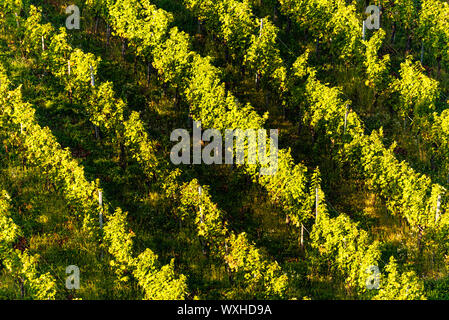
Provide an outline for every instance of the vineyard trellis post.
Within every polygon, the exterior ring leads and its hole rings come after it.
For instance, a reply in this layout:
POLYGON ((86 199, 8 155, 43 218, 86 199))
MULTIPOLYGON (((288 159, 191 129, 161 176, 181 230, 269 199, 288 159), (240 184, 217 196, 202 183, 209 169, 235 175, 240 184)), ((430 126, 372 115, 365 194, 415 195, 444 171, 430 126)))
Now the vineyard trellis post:
MULTIPOLYGON (((98 192, 99 200, 98 198, 99 204, 99 222, 100 230, 104 229, 103 228, 103 194, 101 190, 98 190, 98 192)), ((100 246, 100 259, 103 259, 103 251, 100 246)))
POLYGON ((122 38, 121 54, 121 55, 123 59, 125 55, 126 45, 126 39, 124 38, 122 38))
POLYGON ((200 185, 198 188, 199 200, 200 205, 199 203, 200 219, 201 223, 203 224, 204 222, 203 218, 203 214, 201 204, 202 187, 200 185))
POLYGON ((108 21, 106 24, 106 47, 109 47, 110 37, 110 26, 108 21))
MULTIPOLYGON (((233 284, 233 278, 231 270, 228 263, 227 264, 226 262, 225 267, 227 273, 228 279, 231 284, 233 284)), ((229 253, 227 242, 227 240, 226 238, 224 242, 225 244, 225 255, 227 256, 229 253)))
POLYGON ((92 65, 89 65, 90 69, 91 82, 91 86, 94 87, 95 87, 95 80, 93 72, 93 68, 92 65))
MULTIPOLYGON (((91 84, 92 87, 95 87, 95 78, 92 65, 89 65, 90 70, 91 84)), ((100 139, 99 129, 97 125, 94 124, 95 135, 97 140, 100 139)))
MULTIPOLYGON (((259 70, 257 70, 255 76, 255 83, 258 88, 260 78, 259 74, 259 70)), ((262 34, 263 24, 263 18, 260 19, 260 23, 259 38, 260 38, 262 34)))
POLYGON ((424 52, 424 41, 422 41, 421 48, 421 54, 420 59, 421 65, 423 64, 424 52))
MULTIPOLYGON (((71 73, 71 62, 69 58, 68 63, 68 76, 70 79, 71 73)), ((69 98, 71 104, 72 102, 72 88, 73 87, 69 86, 69 98)))
POLYGON ((365 40, 366 28, 366 24, 365 19, 362 24, 362 39, 365 40))
POLYGON ((438 195, 436 208, 435 219, 435 223, 437 222, 439 218, 439 214, 441 205, 441 195, 438 195))
POLYGON ((346 109, 344 120, 344 132, 343 134, 347 133, 346 132, 347 122, 347 118, 349 110, 349 104, 347 104, 346 109))
POLYGON ((150 84, 150 75, 151 67, 151 63, 148 59, 147 64, 147 83, 149 87, 150 84))
POLYGON ((103 195, 102 191, 99 190, 98 192, 99 200, 99 223, 100 229, 103 229, 103 195))
POLYGON ((17 14, 18 13, 14 13, 16 18, 16 22, 17 28, 18 30, 20 26, 19 25, 19 18, 17 14))
POLYGON ((97 140, 100 139, 99 129, 97 125, 94 125, 95 135, 97 140))
MULTIPOLYGON (((200 223, 203 224, 204 224, 204 219, 203 212, 201 204, 202 188, 201 186, 198 186, 199 203, 200 219, 200 223)), ((201 242, 202 250, 203 254, 205 255, 206 253, 205 246, 203 242, 204 241, 199 241, 201 242)))
POLYGON ((20 285, 20 289, 21 299, 23 299, 25 294, 24 283, 24 281, 20 276, 19 281, 20 285))

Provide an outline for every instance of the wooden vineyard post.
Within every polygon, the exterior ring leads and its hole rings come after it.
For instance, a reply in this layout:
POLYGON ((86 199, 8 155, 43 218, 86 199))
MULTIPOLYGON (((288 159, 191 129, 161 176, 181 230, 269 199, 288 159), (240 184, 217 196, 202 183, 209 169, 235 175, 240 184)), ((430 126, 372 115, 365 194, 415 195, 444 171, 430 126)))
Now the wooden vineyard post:
POLYGON ((89 68, 90 67, 91 82, 91 86, 94 87, 95 87, 95 80, 93 72, 93 68, 90 64, 89 68))
POLYGON ((365 40, 366 28, 366 23, 364 19, 362 27, 362 39, 365 40))
MULTIPOLYGON (((255 76, 255 83, 258 88, 260 78, 259 73, 259 72, 257 69, 255 76)), ((259 38, 260 38, 262 33, 263 25, 263 18, 260 19, 260 23, 259 38)))
POLYGON ((439 214, 441 205, 441 195, 438 195, 436 209, 435 219, 435 223, 437 222, 439 218, 439 214))
POLYGON ((421 65, 423 64, 424 52, 424 44, 422 40, 421 50, 421 54, 420 59, 421 65))
POLYGON ((109 47, 110 37, 110 27, 109 22, 107 22, 106 33, 106 47, 109 47))
MULTIPOLYGON (((69 59, 67 64, 68 68, 68 76, 70 79, 71 71, 71 63, 69 59)), ((69 87, 69 98, 71 104, 72 102, 72 89, 70 85, 69 87)))
POLYGON ((197 22, 197 34, 201 34, 201 21, 198 17, 197 22))
POLYGON ((187 121, 187 128, 192 128, 193 120, 191 116, 191 108, 189 104, 189 110, 186 121, 187 121))
MULTIPOLYGON (((98 192, 99 200, 99 222, 100 230, 104 229, 103 228, 103 196, 102 191, 99 190, 98 192)), ((103 252, 100 247, 100 259, 103 259, 103 252)))
MULTIPOLYGON (((199 199, 199 203, 200 219, 200 223, 203 224, 204 224, 204 218, 202 209, 201 204, 202 188, 200 185, 198 188, 199 199)), ((201 241, 202 251, 205 256, 206 253, 205 247, 203 241, 201 241)))
POLYGON ((349 103, 346 107, 346 109, 344 121, 344 132, 343 134, 347 133, 346 132, 347 122, 347 118, 349 110, 349 103))
POLYGON ((149 60, 147 63, 147 83, 149 87, 150 84, 150 75, 151 67, 151 63, 149 60))
MULTIPOLYGON (((93 68, 91 64, 89 67, 90 67, 91 84, 92 87, 95 87, 95 77, 93 72, 93 68)), ((95 135, 97 140, 101 139, 100 138, 99 130, 98 126, 94 124, 95 135)))
POLYGON ((124 38, 122 38, 121 54, 121 55, 123 59, 125 55, 126 43, 126 39, 124 38))
POLYGON ((18 30, 20 26, 19 25, 19 21, 18 14, 16 13, 14 13, 16 18, 16 22, 17 28, 18 30))
POLYGON ((99 210, 100 208, 99 215, 99 221, 100 229, 104 228, 103 227, 103 198, 102 191, 98 191, 99 199, 99 210))
POLYGON ((100 139, 99 130, 97 126, 95 125, 94 124, 95 135, 97 140, 100 139))
MULTIPOLYGON (((436 208, 435 219, 435 224, 436 224, 439 218, 440 213, 441 201, 441 195, 438 195, 436 208)), ((435 251, 433 251, 432 254, 432 264, 434 267, 435 261, 435 251)))
POLYGON ((202 224, 204 223, 203 216, 203 214, 201 204, 201 202, 202 188, 200 185, 198 188, 198 192, 200 200, 200 204, 199 208, 200 214, 200 220, 202 224))
MULTIPOLYGON (((232 273, 228 263, 227 264, 226 262, 225 267, 228 277, 229 282, 232 284, 234 283, 234 281, 232 273)), ((225 240, 225 253, 226 257, 228 256, 229 252, 227 242, 227 240, 225 240)))

